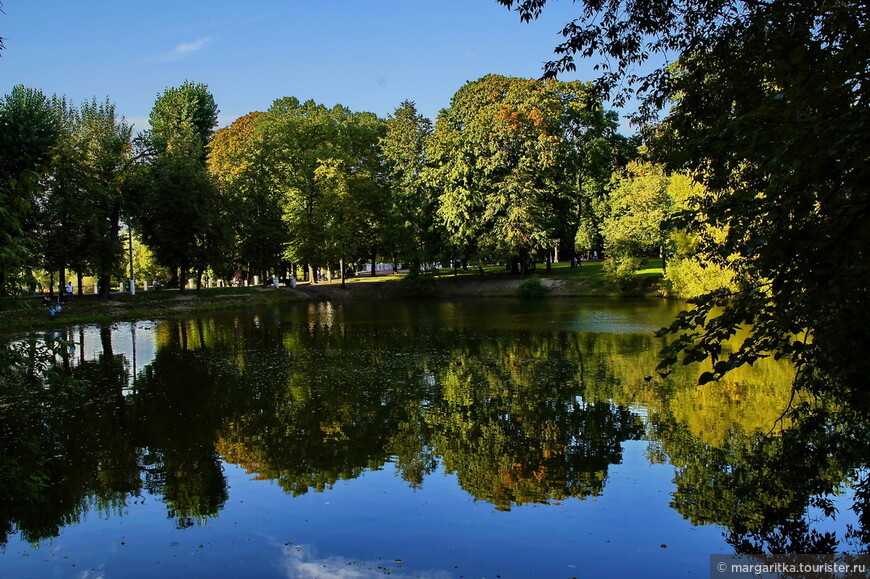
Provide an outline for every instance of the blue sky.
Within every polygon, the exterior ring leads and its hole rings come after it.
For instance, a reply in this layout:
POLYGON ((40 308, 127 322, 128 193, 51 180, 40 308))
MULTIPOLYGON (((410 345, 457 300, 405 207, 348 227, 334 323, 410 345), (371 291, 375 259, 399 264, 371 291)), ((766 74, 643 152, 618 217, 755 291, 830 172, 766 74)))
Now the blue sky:
MULTIPOLYGON (((207 84, 219 105, 221 127, 247 112, 267 109, 273 100, 289 95, 329 105, 340 103, 356 111, 371 111, 385 118, 405 99, 416 101, 419 112, 434 118, 461 85, 489 73, 536 78, 561 37, 557 33, 578 9, 568 0, 550 3, 541 20, 526 24, 494 0, 324 0, 320 2, 289 0, 150 0, 142 3, 125 0, 3 0, 0 28, 6 47, 0 59, 0 94, 7 94, 16 83, 79 101, 92 97, 112 99, 120 112, 140 130, 146 128, 148 114, 158 94, 189 79, 207 84)), ((590 63, 562 80, 591 80, 595 75, 590 63)))

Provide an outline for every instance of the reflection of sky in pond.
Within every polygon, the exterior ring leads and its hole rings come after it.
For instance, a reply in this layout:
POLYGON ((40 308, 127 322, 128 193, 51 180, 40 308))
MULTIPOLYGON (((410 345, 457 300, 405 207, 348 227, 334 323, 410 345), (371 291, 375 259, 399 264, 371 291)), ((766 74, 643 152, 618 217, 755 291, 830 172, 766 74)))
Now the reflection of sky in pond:
POLYGON ((457 486, 454 475, 431 476, 420 490, 411 489, 388 469, 368 472, 351 481, 340 481, 330 490, 291 498, 267 481, 254 481, 237 466, 223 464, 232 495, 220 517, 181 531, 166 519, 162 503, 149 496, 130 505, 124 517, 89 517, 87 525, 65 528, 61 536, 37 551, 14 541, 6 548, 4 570, 14 577, 43 577, 59 571, 61 576, 100 577, 266 577, 351 579, 390 576, 440 579, 450 577, 570 577, 703 575, 708 566, 708 551, 728 553, 715 526, 691 527, 666 505, 673 469, 666 465, 642 465, 643 443, 628 444, 626 464, 613 469, 605 495, 584 500, 573 499, 501 512, 484 502, 474 501, 457 486))
POLYGON ((646 320, 638 320, 636 316, 632 316, 627 313, 620 312, 589 311, 580 313, 575 321, 555 322, 559 329, 580 332, 607 333, 635 333, 654 332, 663 326, 656 322, 657 318, 646 320))
MULTIPOLYGON (((136 376, 155 359, 157 348, 155 328, 159 322, 151 321, 135 321, 133 322, 120 322, 111 324, 109 332, 113 354, 123 356, 130 368, 134 370, 136 376)), ((73 342, 75 360, 97 360, 103 353, 103 341, 100 327, 95 325, 83 325, 75 328, 53 333, 58 337, 73 342)))

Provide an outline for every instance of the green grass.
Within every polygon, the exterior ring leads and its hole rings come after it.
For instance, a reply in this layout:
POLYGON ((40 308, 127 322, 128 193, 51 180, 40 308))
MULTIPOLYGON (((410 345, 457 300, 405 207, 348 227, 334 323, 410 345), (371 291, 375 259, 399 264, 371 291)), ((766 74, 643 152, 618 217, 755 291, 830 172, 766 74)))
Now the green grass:
MULTIPOLYGON (((551 271, 547 273, 545 264, 538 264, 533 274, 541 278, 564 282, 565 288, 562 293, 579 296, 594 295, 645 295, 655 292, 663 275, 660 258, 647 260, 643 268, 636 273, 634 284, 627 288, 620 288, 605 276, 604 261, 588 262, 581 262, 577 267, 571 268, 568 262, 552 264, 551 271)), ((509 273, 504 266, 489 265, 484 267, 484 278, 497 279, 517 279, 517 275, 509 273)), ((459 269, 456 276, 457 280, 472 278, 480 279, 479 267, 470 267, 466 270, 459 269)), ((439 276, 446 279, 454 276, 453 268, 439 270, 439 276)))

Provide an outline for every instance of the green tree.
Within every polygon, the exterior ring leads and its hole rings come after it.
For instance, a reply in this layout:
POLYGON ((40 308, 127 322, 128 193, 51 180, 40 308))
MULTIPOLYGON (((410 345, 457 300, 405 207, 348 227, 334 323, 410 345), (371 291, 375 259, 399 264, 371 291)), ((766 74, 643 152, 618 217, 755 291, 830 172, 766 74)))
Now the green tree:
POLYGON ((129 196, 133 215, 145 242, 152 250, 156 259, 173 272, 179 286, 183 291, 188 272, 194 271, 198 287, 203 272, 211 262, 220 262, 225 254, 223 244, 225 240, 226 213, 216 192, 206 166, 206 145, 217 122, 217 108, 207 86, 186 81, 181 87, 168 88, 156 101, 150 117, 152 129, 147 139, 153 154, 148 163, 141 166, 129 196))
MULTIPOLYGON (((39 170, 28 178, 8 181, 31 187, 29 202, 18 198, 21 209, 28 203, 26 225, 15 243, 26 244, 28 239, 38 241, 38 260, 35 251, 29 265, 33 268, 37 260, 50 271, 60 272, 59 281, 63 284, 68 266, 80 273, 91 267, 100 278, 104 296, 108 295, 109 276, 117 269, 119 249, 118 228, 121 211, 121 194, 130 164, 131 130, 124 120, 117 118, 112 102, 86 101, 77 107, 60 98, 47 99, 36 91, 17 86, 7 104, 9 131, 4 136, 21 142, 19 146, 5 140, 1 147, 4 169, 8 176, 17 171, 39 170)), ((15 208, 17 203, 10 202, 9 208, 15 208)))
POLYGON ((143 280, 147 280, 150 284, 152 280, 156 279, 163 275, 163 270, 154 257, 152 252, 144 243, 134 230, 133 235, 133 257, 134 271, 138 279, 143 280))
POLYGON ((5 179, 0 186, 0 244, 0 295, 9 295, 15 292, 26 279, 29 269, 35 265, 34 254, 31 239, 27 234, 24 223, 26 218, 31 212, 30 199, 36 195, 35 173, 23 173, 13 178, 5 179))
MULTIPOLYGON (((270 186, 282 195, 284 210, 283 221, 291 236, 285 250, 285 257, 295 263, 307 265, 309 269, 309 279, 314 279, 313 271, 317 264, 322 264, 325 258, 321 250, 324 244, 326 233, 323 227, 324 217, 320 192, 316 186, 314 174, 320 160, 333 157, 330 145, 337 137, 337 124, 330 120, 332 114, 325 106, 309 101, 301 104, 296 98, 288 97, 274 102, 263 118, 264 146, 269 155, 266 162, 269 172, 270 186)), ((339 106, 335 113, 343 114, 344 110, 339 106)))
POLYGON ((324 227, 328 232, 325 245, 322 249, 324 257, 328 263, 338 261, 341 273, 342 288, 345 286, 345 266, 347 255, 353 241, 354 228, 352 222, 355 208, 353 203, 352 190, 352 177, 348 172, 347 167, 343 160, 333 158, 323 161, 315 170, 315 183, 323 198, 324 220, 324 227))
POLYGON ((266 165, 268 156, 257 120, 263 113, 253 112, 238 119, 229 126, 217 131, 208 146, 208 165, 221 196, 225 199, 234 234, 236 251, 233 260, 242 269, 258 272, 265 277, 269 269, 276 270, 282 259, 285 244, 289 241, 289 233, 283 222, 283 199, 279 192, 269 185, 270 168, 266 165))
MULTIPOLYGON (((581 211, 581 200, 589 185, 586 180, 594 174, 587 163, 590 145, 615 137, 615 117, 604 111, 587 84, 510 78, 491 74, 460 88, 451 101, 451 106, 439 115, 430 149, 432 167, 427 172, 428 181, 441 189, 439 215, 451 236, 453 243, 463 251, 503 259, 515 259, 527 267, 537 252, 556 248, 564 239, 573 242, 581 211), (569 234, 563 226, 566 220, 573 225, 569 234)), ((605 166, 608 176, 613 166, 605 166)))
POLYGON ((63 119, 61 133, 56 144, 52 147, 51 154, 42 188, 36 200, 36 235, 39 245, 40 265, 50 272, 51 287, 56 281, 59 286, 66 285, 65 272, 67 267, 84 256, 83 245, 91 210, 82 200, 85 192, 93 189, 96 185, 93 173, 87 169, 84 153, 76 139, 76 110, 64 102, 55 102, 63 119), (60 275, 54 279, 55 271, 60 275))
MULTIPOLYGON (((432 121, 418 113, 414 102, 405 100, 386 121, 386 133, 380 142, 381 151, 389 166, 390 173, 392 232, 393 243, 400 248, 404 260, 409 262, 411 275, 418 274, 424 262, 433 262, 441 245, 435 221, 436 209, 436 199, 432 189, 423 181, 423 172, 426 162, 425 146, 433 131, 432 121)), ((376 275, 374 266, 371 275, 376 275)))
POLYGON ((349 138, 347 144, 348 148, 344 158, 351 171, 351 193, 355 203, 353 255, 354 260, 362 260, 367 256, 374 261, 376 255, 380 250, 391 256, 394 264, 398 262, 401 247, 395 243, 392 215, 393 202, 389 185, 389 169, 379 145, 386 132, 386 124, 384 120, 369 112, 355 112, 347 119, 345 131, 349 138))
MULTIPOLYGON (((667 292, 671 295, 689 299, 693 299, 716 290, 735 291, 736 287, 734 282, 735 272, 728 262, 712 263, 704 258, 703 248, 709 244, 719 245, 725 237, 728 231, 720 227, 694 225, 690 227, 672 227, 671 242, 674 249, 674 254, 664 274, 667 292)), ((672 173, 668 191, 673 200, 677 214, 694 214, 704 202, 708 194, 702 186, 685 175, 678 173, 672 173)))
POLYGON ((276 101, 264 116, 262 123, 264 146, 268 152, 265 164, 270 172, 270 187, 283 194, 284 222, 291 235, 284 255, 292 262, 308 265, 310 280, 317 265, 329 265, 343 258, 355 257, 366 247, 377 247, 382 234, 381 219, 386 209, 386 190, 383 184, 385 172, 377 148, 378 139, 383 135, 383 122, 371 113, 354 113, 339 104, 330 109, 313 101, 301 103, 296 98, 288 97, 276 101), (355 206, 354 211, 335 213, 345 203, 335 204, 346 188, 355 206), (337 252, 337 238, 344 249, 337 252), (348 248, 347 243, 352 241, 355 248, 348 248))
POLYGON ((35 211, 52 150, 62 133, 62 119, 55 101, 46 97, 41 91, 18 85, 0 100, 0 203, 0 283, 0 295, 7 295, 14 292, 27 276, 28 271, 36 265, 35 240, 35 211))
POLYGON ((100 296, 108 298, 111 277, 118 270, 122 255, 119 237, 121 216, 124 209, 124 196, 132 166, 132 127, 122 118, 118 118, 114 104, 107 100, 101 104, 94 99, 83 103, 74 113, 73 145, 82 157, 85 170, 90 177, 90 185, 81 191, 78 203, 88 209, 83 218, 77 245, 80 249, 79 257, 74 256, 69 262, 81 273, 87 260, 99 279, 100 296))
POLYGON ((143 238, 159 263, 177 272, 179 287, 183 289, 188 272, 195 271, 201 274, 212 260, 217 258, 222 227, 219 201, 208 174, 195 154, 181 154, 177 153, 159 156, 156 162, 140 179, 134 193, 139 197, 136 219, 143 238))
POLYGON ((149 117, 151 127, 150 142, 157 154, 161 154, 175 146, 186 148, 190 147, 201 161, 205 161, 206 151, 205 147, 213 135, 217 122, 218 108, 206 84, 186 81, 179 87, 168 87, 157 99, 149 117))
POLYGON ((670 250, 671 233, 666 222, 672 218, 675 210, 673 200, 668 190, 670 179, 661 167, 647 163, 631 162, 622 173, 615 176, 609 200, 610 210, 602 231, 607 253, 605 268, 609 275, 622 282, 630 278, 648 256, 655 253, 666 259, 666 252, 670 250))
POLYGON ((694 213, 709 195, 704 188, 687 176, 679 173, 668 174, 663 166, 646 161, 636 161, 628 164, 624 170, 615 174, 607 203, 609 215, 604 219, 602 232, 607 255, 605 270, 616 282, 627 283, 649 256, 657 255, 661 258, 666 282, 665 290, 671 295, 686 298, 694 298, 712 291, 734 289, 734 270, 727 265, 705 262, 699 248, 705 243, 720 243, 727 232, 709 226, 702 228, 695 225, 689 228, 677 227, 678 216, 690 212, 694 213))

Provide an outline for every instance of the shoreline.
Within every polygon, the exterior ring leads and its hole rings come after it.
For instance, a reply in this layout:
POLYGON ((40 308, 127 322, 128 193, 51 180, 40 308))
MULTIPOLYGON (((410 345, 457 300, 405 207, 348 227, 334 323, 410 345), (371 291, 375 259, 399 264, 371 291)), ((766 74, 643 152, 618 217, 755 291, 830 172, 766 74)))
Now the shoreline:
MULTIPOLYGON (((17 299, 17 307, 0 312, 0 325, 2 333, 40 330, 78 324, 165 318, 193 313, 293 302, 316 301, 340 301, 360 299, 433 298, 517 298, 517 289, 524 280, 507 274, 492 274, 484 275, 464 273, 458 276, 444 275, 430 279, 424 284, 416 284, 402 276, 357 277, 347 280, 345 289, 338 280, 315 283, 302 282, 294 289, 284 287, 210 288, 180 292, 176 290, 141 291, 134 296, 127 293, 113 293, 107 301, 95 295, 75 295, 71 303, 64 304, 61 318, 49 319, 39 295, 17 299)), ((664 298, 657 284, 661 276, 641 277, 632 287, 620 289, 596 276, 578 279, 555 276, 540 276, 541 283, 549 289, 545 298, 624 297, 664 298)))

